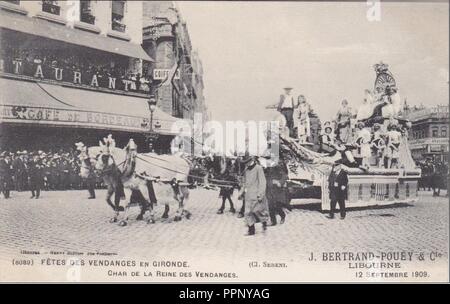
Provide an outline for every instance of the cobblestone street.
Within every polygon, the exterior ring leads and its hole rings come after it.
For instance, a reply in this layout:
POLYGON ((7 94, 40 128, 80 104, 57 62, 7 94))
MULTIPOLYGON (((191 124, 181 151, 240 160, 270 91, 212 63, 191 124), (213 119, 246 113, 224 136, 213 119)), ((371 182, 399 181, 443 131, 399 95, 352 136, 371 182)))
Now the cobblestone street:
MULTIPOLYGON (((3 260, 16 255, 22 250, 101 251, 108 252, 117 252, 119 256, 168 257, 166 256, 193 257, 200 259, 219 257, 232 260, 246 258, 274 259, 298 257, 306 258, 311 251, 388 251, 399 250, 406 251, 435 250, 447 256, 448 206, 448 199, 444 197, 434 198, 430 192, 421 192, 419 201, 412 204, 392 207, 351 210, 345 220, 329 220, 320 211, 297 204, 295 209, 289 213, 285 224, 270 228, 263 234, 259 225, 255 237, 244 237, 246 230, 244 221, 226 211, 222 216, 215 213, 219 205, 218 192, 202 190, 193 190, 187 208, 193 215, 190 220, 184 219, 180 222, 172 222, 176 206, 172 205, 171 218, 165 222, 161 220, 162 206, 157 206, 157 224, 148 224, 144 221, 134 221, 139 208, 131 209, 131 219, 128 226, 124 227, 108 222, 113 212, 104 201, 105 192, 98 191, 97 200, 88 200, 86 191, 54 192, 44 192, 40 200, 29 200, 29 192, 15 193, 10 200, 0 199, 0 255, 3 260)), ((239 200, 236 207, 241 206, 239 200)))

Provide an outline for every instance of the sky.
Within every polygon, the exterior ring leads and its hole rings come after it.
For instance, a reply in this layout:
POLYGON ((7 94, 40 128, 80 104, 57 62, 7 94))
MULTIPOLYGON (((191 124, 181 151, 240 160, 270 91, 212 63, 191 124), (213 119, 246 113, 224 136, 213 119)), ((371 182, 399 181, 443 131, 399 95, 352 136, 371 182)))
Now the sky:
POLYGON ((334 117, 343 98, 347 99, 352 107, 357 108, 362 102, 365 88, 373 89, 375 77, 374 64, 382 61, 388 65, 396 80, 400 96, 412 105, 427 105, 448 104, 449 96, 449 31, 449 3, 381 3, 380 21, 369 21, 367 17, 368 6, 366 2, 338 3, 321 2, 317 3, 307 2, 183 2, 177 3, 188 28, 193 46, 198 51, 203 64, 206 102, 214 120, 263 120, 273 117, 273 110, 266 110, 265 106, 277 103, 283 87, 292 86, 295 97, 302 93, 323 122, 334 117))

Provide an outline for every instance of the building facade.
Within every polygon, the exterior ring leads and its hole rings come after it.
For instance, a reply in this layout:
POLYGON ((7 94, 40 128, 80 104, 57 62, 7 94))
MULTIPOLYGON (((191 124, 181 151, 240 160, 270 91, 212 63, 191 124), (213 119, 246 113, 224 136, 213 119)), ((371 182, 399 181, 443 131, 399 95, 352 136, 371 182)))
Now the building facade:
POLYGON ((449 144, 449 105, 439 105, 431 108, 421 107, 416 107, 410 108, 406 106, 404 110, 404 116, 411 121, 412 126, 409 132, 409 136, 408 140, 413 159, 419 161, 426 159, 428 157, 441 161, 448 162, 449 144))
POLYGON ((0 83, 2 94, 0 105, 0 144, 2 149, 38 148, 43 149, 54 146, 72 146, 77 140, 89 145, 97 145, 99 139, 111 133, 121 147, 132 137, 138 144, 139 150, 146 151, 147 137, 151 122, 153 131, 161 134, 161 143, 170 144, 171 126, 176 119, 157 108, 152 116, 147 102, 153 86, 152 79, 145 68, 154 60, 142 49, 142 18, 143 2, 137 1, 0 1, 0 83))
POLYGON ((155 82, 160 81, 160 85, 156 92, 157 103, 163 111, 178 118, 192 120, 195 113, 201 113, 204 121, 208 120, 204 95, 203 68, 201 60, 197 52, 193 50, 187 25, 176 5, 169 1, 150 1, 143 4, 143 25, 143 46, 146 51, 156 62, 149 63, 148 69, 155 82))

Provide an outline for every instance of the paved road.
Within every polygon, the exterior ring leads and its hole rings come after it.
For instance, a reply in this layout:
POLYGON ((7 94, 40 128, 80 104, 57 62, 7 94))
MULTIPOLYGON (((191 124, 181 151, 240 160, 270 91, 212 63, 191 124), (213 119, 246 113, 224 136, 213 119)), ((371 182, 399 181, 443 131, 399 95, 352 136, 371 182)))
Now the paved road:
MULTIPOLYGON (((113 212, 103 200, 104 192, 98 191, 97 200, 86 200, 87 195, 86 191, 44 192, 40 200, 29 200, 29 193, 13 193, 13 198, 8 200, 0 199, 0 259, 6 259, 17 254, 20 250, 64 250, 117 252, 120 256, 139 256, 164 257, 178 255, 195 257, 199 259, 217 257, 231 260, 247 258, 255 259, 305 257, 312 251, 383 251, 400 250, 425 251, 436 250, 447 256, 448 206, 448 198, 433 198, 429 192, 420 194, 420 200, 413 204, 392 208, 356 210, 350 212, 345 220, 329 220, 319 211, 308 208, 295 209, 288 216, 285 224, 270 228, 263 234, 259 226, 255 237, 245 237, 246 228, 243 220, 227 212, 221 216, 215 213, 219 204, 217 191, 193 190, 188 208, 193 214, 192 219, 179 222, 157 220, 156 224, 150 225, 143 221, 138 222, 131 219, 129 226, 123 227, 108 222, 113 212)), ((158 206, 158 215, 162 215, 162 206, 158 206)), ((132 215, 137 215, 138 209, 131 210, 132 215)))

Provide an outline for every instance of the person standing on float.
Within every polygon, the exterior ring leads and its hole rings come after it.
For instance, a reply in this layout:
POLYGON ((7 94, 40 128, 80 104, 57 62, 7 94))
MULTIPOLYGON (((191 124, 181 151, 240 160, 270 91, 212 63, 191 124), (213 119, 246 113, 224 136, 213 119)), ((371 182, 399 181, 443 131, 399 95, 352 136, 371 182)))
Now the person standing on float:
POLYGON ((295 104, 294 97, 291 93, 292 89, 291 87, 286 87, 285 89, 284 87, 285 93, 280 96, 280 100, 277 109, 279 112, 283 114, 286 120, 286 124, 290 131, 290 135, 292 136, 294 127, 293 114, 294 114, 295 104))
POLYGON ((342 142, 347 143, 349 139, 350 135, 350 121, 353 115, 351 108, 348 106, 348 102, 345 98, 341 104, 341 106, 336 116, 336 129, 337 139, 340 139, 342 142))
POLYGON ((306 143, 307 139, 310 135, 310 121, 309 116, 310 108, 308 103, 303 95, 298 96, 298 106, 296 111, 295 112, 295 121, 296 121, 295 125, 297 128, 297 137, 300 143, 306 143))

